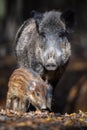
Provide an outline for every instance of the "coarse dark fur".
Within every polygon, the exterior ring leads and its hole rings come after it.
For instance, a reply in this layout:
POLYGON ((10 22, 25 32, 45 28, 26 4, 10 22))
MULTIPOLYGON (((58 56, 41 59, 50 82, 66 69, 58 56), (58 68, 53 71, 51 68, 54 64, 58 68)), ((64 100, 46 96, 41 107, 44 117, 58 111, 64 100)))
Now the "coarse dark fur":
POLYGON ((67 12, 63 14, 63 13, 56 11, 50 11, 42 14, 33 12, 33 16, 29 20, 25 21, 18 31, 17 35, 16 36, 16 52, 17 60, 19 67, 22 67, 31 68, 35 71, 45 80, 55 88, 55 87, 59 80, 62 75, 63 74, 68 62, 71 55, 71 45, 68 39, 68 35, 70 30, 70 24, 71 26, 73 21, 73 17, 72 13, 67 13, 67 12))

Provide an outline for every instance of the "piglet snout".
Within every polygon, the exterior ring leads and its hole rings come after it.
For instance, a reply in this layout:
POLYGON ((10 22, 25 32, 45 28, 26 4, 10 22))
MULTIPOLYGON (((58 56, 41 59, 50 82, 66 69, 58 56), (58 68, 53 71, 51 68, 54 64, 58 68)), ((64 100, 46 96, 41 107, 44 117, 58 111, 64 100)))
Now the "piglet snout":
POLYGON ((43 110, 47 108, 45 104, 44 103, 41 107, 41 110, 43 110))

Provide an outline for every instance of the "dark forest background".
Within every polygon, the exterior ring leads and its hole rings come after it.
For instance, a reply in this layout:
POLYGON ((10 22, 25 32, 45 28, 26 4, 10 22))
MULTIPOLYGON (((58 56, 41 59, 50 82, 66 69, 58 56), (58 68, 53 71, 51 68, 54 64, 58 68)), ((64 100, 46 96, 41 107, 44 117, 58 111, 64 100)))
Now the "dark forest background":
POLYGON ((61 11, 65 11, 69 9, 74 11, 75 12, 76 20, 76 24, 74 32, 72 35, 71 41, 72 49, 72 54, 69 65, 68 66, 66 71, 58 85, 55 92, 55 97, 54 107, 55 111, 63 113, 66 112, 72 112, 77 111, 80 109, 84 111, 87 111, 87 101, 86 103, 87 97, 87 0, 0 0, 0 108, 5 108, 6 95, 7 93, 8 88, 7 86, 9 77, 15 68, 16 66, 16 61, 14 51, 14 41, 16 33, 18 29, 23 22, 25 20, 29 18, 30 17, 30 13, 32 10, 36 10, 42 12, 54 9, 57 10, 61 11))

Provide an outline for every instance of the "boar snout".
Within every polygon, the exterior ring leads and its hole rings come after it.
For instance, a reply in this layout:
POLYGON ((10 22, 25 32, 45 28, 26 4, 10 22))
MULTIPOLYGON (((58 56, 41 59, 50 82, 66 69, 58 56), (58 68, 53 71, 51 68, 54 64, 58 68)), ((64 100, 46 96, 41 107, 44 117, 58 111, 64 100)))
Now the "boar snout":
POLYGON ((45 52, 44 60, 45 68, 48 70, 56 70, 61 61, 61 58, 62 52, 56 49, 52 48, 49 49, 49 47, 46 53, 45 52))
POLYGON ((55 70, 57 67, 56 63, 52 62, 50 62, 45 65, 45 66, 47 70, 55 70))

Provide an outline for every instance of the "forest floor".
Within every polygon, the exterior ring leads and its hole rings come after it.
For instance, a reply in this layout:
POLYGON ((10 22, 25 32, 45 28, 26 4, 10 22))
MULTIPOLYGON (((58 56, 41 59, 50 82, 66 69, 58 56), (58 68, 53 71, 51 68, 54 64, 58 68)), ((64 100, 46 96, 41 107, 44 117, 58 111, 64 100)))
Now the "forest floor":
POLYGON ((0 130, 87 130, 87 112, 83 112, 83 111, 87 111, 87 105, 86 101, 87 97, 87 61, 82 62, 74 61, 73 63, 73 61, 69 64, 67 72, 66 72, 64 77, 58 88, 56 95, 60 94, 57 100, 58 105, 56 108, 58 112, 60 110, 62 111, 61 107, 61 103, 65 102, 65 106, 62 106, 63 108, 65 107, 65 111, 62 112, 65 114, 56 113, 44 111, 43 112, 39 111, 25 113, 21 113, 14 111, 10 110, 5 110, 6 98, 7 90, 7 86, 9 77, 13 71, 14 67, 14 61, 12 65, 10 58, 8 58, 9 60, 6 64, 2 66, 7 66, 0 69, 0 111, 0 130), (70 112, 71 112, 71 114, 67 114, 70 112), (73 108, 73 110, 73 111, 70 110, 73 108), (72 103, 73 105, 73 107, 72 108, 72 103), (58 110, 59 107, 61 108, 58 110), (79 112, 76 111, 80 110, 79 111, 79 112), (75 108, 76 105, 76 110, 75 108))
POLYGON ((30 112, 26 113, 21 113, 14 111, 10 110, 6 110, 2 109, 0 111, 0 130, 86 130, 87 124, 87 112, 83 113, 85 112, 80 111, 77 113, 68 114, 66 113, 63 115, 62 115, 59 113, 52 113, 52 112, 50 113, 46 111, 41 112, 41 111, 30 112))

